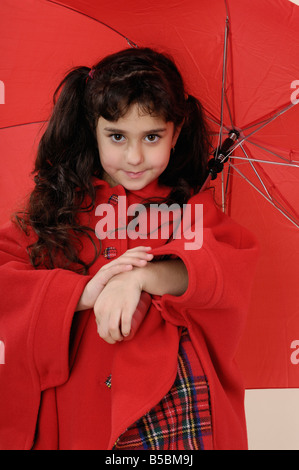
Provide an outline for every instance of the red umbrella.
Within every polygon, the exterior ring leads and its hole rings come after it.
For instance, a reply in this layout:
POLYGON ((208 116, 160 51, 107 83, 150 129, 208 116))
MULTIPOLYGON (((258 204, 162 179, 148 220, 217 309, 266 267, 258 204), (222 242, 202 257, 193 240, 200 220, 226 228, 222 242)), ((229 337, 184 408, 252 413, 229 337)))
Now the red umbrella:
POLYGON ((247 329, 240 345, 238 361, 245 377, 246 388, 299 387, 299 349, 297 341, 299 298, 297 291, 299 252, 297 243, 299 222, 299 134, 295 127, 299 117, 299 66, 296 60, 299 52, 299 7, 287 0, 213 0, 190 0, 178 2, 153 0, 145 4, 136 0, 115 0, 113 4, 91 0, 72 0, 58 1, 36 0, 7 0, 0 5, 2 38, 0 44, 2 61, 0 76, 5 88, 5 105, 1 106, 1 155, 5 162, 1 175, 1 219, 5 220, 12 208, 30 186, 29 178, 25 177, 31 167, 35 145, 40 135, 41 122, 46 121, 50 111, 50 97, 65 71, 75 65, 91 65, 106 54, 130 45, 154 47, 173 55, 186 78, 188 91, 200 99, 205 109, 214 137, 215 153, 220 170, 224 161, 224 169, 216 181, 219 201, 232 217, 255 232, 261 246, 261 257, 257 271, 247 329))

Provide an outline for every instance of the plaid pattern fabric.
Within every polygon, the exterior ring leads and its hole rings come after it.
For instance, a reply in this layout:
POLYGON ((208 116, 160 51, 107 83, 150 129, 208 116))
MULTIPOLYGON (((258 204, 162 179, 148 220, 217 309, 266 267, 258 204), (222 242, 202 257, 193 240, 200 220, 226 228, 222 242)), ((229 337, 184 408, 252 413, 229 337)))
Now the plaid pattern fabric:
POLYGON ((187 330, 183 330, 180 345, 178 357, 178 370, 176 379, 171 389, 161 401, 152 409, 123 433, 114 445, 114 449, 120 450, 197 450, 212 449, 212 432, 208 384, 200 363, 194 350, 187 330))

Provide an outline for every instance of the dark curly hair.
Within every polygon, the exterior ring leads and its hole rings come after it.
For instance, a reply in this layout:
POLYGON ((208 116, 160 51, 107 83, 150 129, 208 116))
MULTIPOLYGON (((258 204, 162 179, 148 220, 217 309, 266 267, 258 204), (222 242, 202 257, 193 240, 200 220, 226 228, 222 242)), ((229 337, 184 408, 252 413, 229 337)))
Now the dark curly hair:
POLYGON ((208 134, 201 106, 198 100, 192 96, 187 95, 182 78, 173 60, 165 55, 148 48, 130 48, 108 56, 95 65, 91 72, 89 67, 76 67, 68 73, 58 87, 54 95, 54 109, 47 127, 40 141, 34 169, 34 178, 35 186, 31 194, 25 211, 17 214, 15 220, 26 233, 33 229, 37 240, 28 247, 30 261, 35 268, 51 268, 60 267, 86 273, 97 257, 99 249, 91 227, 81 225, 79 216, 83 212, 91 211, 95 207, 96 190, 92 182, 93 177, 101 178, 103 172, 100 161, 96 135, 96 126, 100 116, 111 121, 116 121, 125 115, 131 105, 138 104, 143 111, 163 117, 166 122, 173 122, 175 127, 183 125, 173 154, 166 169, 159 177, 159 182, 172 188, 166 202, 184 204, 191 195, 199 191, 206 175, 206 168, 209 151, 208 134), (94 247, 94 258, 88 261, 80 258, 80 251, 82 247, 82 237, 87 237, 94 247))

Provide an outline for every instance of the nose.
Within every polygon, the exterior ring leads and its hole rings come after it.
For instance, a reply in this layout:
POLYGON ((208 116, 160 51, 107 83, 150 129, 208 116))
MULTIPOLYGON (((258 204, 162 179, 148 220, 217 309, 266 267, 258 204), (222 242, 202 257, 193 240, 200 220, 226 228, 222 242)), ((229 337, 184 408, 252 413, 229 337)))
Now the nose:
POLYGON ((141 164, 144 160, 144 158, 142 146, 140 143, 134 143, 129 146, 127 150, 126 157, 127 163, 133 166, 137 166, 141 164))

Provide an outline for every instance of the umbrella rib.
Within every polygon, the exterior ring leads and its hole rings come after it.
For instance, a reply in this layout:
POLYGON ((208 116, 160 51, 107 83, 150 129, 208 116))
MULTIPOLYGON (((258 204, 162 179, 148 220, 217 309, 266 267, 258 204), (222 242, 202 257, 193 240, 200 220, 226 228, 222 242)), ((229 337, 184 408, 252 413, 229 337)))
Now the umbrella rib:
POLYGON ((228 164, 228 168, 226 180, 225 185, 225 190, 223 189, 224 187, 224 175, 222 171, 222 201, 223 199, 222 207, 222 211, 225 212, 225 209, 227 204, 227 200, 229 185, 231 173, 230 170, 231 164, 231 160, 229 160, 228 164))
MULTIPOLYGON (((291 161, 284 157, 261 145, 251 140, 247 139, 247 142, 263 150, 288 163, 285 163, 286 165, 294 166, 298 166, 297 165, 293 165, 293 161, 295 164, 298 163, 299 163, 299 162, 293 160, 291 161)), ((283 165, 284 163, 276 162, 279 164, 281 164, 283 165)), ((272 163, 277 163, 275 162, 269 162, 272 163)))
MULTIPOLYGON (((205 116, 207 120, 208 120, 219 126, 220 126, 220 123, 214 115, 210 113, 210 111, 206 108, 204 106, 204 110, 206 114, 205 116)), ((231 129, 231 127, 226 126, 223 122, 222 126, 224 130, 225 129, 228 133, 231 129)), ((219 132, 215 133, 215 135, 219 135, 219 132)))
MULTIPOLYGON (((214 116, 210 116, 207 114, 206 115, 206 119, 214 123, 215 124, 220 126, 220 124, 214 116)), ((226 131, 229 131, 229 129, 224 123, 223 125, 223 129, 224 127, 226 131)), ((204 108, 206 113, 207 113, 209 112, 204 108)), ((215 133, 219 136, 219 132, 215 133)))
POLYGON ((245 131, 261 124, 266 123, 266 125, 274 120, 282 114, 287 111, 294 106, 295 106, 299 103, 290 103, 288 104, 283 105, 280 107, 273 111, 272 112, 271 116, 267 115, 259 120, 248 125, 243 127, 242 130, 245 131))
POLYGON ((225 94, 226 80, 226 71, 228 42, 229 22, 229 18, 227 15, 225 25, 224 41, 223 52, 223 62, 222 75, 221 96, 221 101, 220 122, 220 126, 218 142, 218 148, 222 147, 221 146, 222 140, 223 123, 224 103, 225 94))
POLYGON ((242 144, 240 146, 243 152, 246 157, 246 160, 248 160, 250 165, 252 168, 257 177, 261 184, 264 189, 265 192, 270 200, 273 201, 273 199, 269 192, 268 191, 266 186, 263 181, 261 177, 258 173, 254 165, 248 155, 245 149, 242 144))
POLYGON ((224 175, 222 171, 221 176, 221 191, 222 207, 222 211, 225 212, 226 202, 226 196, 224 188, 225 188, 224 179, 224 175))
POLYGON ((57 5, 60 7, 68 9, 88 18, 99 23, 108 28, 119 35, 125 39, 130 46, 134 48, 138 48, 138 45, 131 40, 116 29, 92 16, 82 12, 70 6, 61 4, 61 3, 54 0, 46 0, 49 2, 57 5))
MULTIPOLYGON (((218 138, 218 142, 217 149, 221 148, 222 143, 222 139, 224 124, 224 99, 227 105, 230 117, 231 117, 230 111, 226 94, 226 88, 227 66, 228 40, 229 38, 229 14, 226 2, 226 0, 224 0, 226 11, 225 30, 224 34, 223 57, 222 79, 221 92, 221 104, 220 121, 220 125, 218 138)), ((225 211, 226 195, 228 184, 228 180, 225 188, 223 174, 222 177, 221 185, 222 191, 222 208, 223 212, 225 211)))
MULTIPOLYGON (((228 111, 231 124, 231 128, 233 128, 234 130, 235 126, 232 118, 232 114, 231 111, 227 97, 227 95, 225 92, 225 98, 228 111)), ((226 129, 228 130, 227 126, 226 129)))
POLYGON ((249 157, 247 158, 233 155, 229 157, 240 160, 244 160, 249 162, 253 162, 269 164, 277 165, 286 166, 292 167, 299 168, 299 164, 293 163, 294 162, 287 163, 271 161, 267 160, 263 160, 255 158, 251 158, 249 157))
POLYGON ((297 222, 285 211, 281 209, 270 199, 253 183, 238 169, 237 170, 236 166, 231 163, 231 167, 249 184, 262 196, 272 205, 285 217, 293 224, 298 228, 299 228, 299 226, 297 222))
POLYGON ((253 131, 246 136, 245 136, 232 148, 227 156, 230 156, 236 148, 240 146, 243 142, 247 141, 249 137, 250 137, 272 122, 278 117, 296 105, 292 103, 290 104, 281 110, 273 116, 267 120, 262 122, 264 123, 263 124, 253 131))
MULTIPOLYGON (((256 161, 256 162, 273 164, 282 165, 293 167, 298 167, 299 165, 299 161, 295 160, 291 160, 291 161, 284 157, 261 145, 248 138, 249 134, 246 138, 241 141, 241 143, 245 141, 263 150, 280 159, 285 163, 280 162, 276 162, 272 160, 251 159, 251 161, 256 161)), ((206 119, 212 122, 217 125, 219 125, 219 123, 216 119, 212 117, 207 115, 206 119)), ((238 157, 234 156, 233 155, 234 159, 246 160, 248 160, 243 157, 238 157)), ((231 151, 228 156, 232 156, 233 151, 237 148, 237 144, 231 151)), ((227 132, 229 132, 230 128, 224 125, 223 126, 227 132)), ((217 132, 213 132, 215 133, 211 133, 211 135, 217 135, 218 137, 219 133, 217 132)), ((215 147, 213 147, 214 149, 215 151, 215 147)))
POLYGON ((18 127, 31 125, 38 124, 43 124, 48 122, 47 120, 44 120, 40 121, 34 121, 26 123, 21 123, 8 126, 0 127, 0 130, 3 130, 18 127))
MULTIPOLYGON (((284 200, 286 205, 291 209, 291 213, 286 209, 286 206, 282 205, 281 202, 271 195, 263 181, 261 176, 257 169, 255 167, 253 163, 249 162, 249 163, 256 175, 258 179, 263 187, 265 192, 269 198, 270 199, 274 202, 276 206, 280 206, 284 212, 286 214, 294 218, 294 213, 295 215, 295 219, 296 221, 299 217, 299 216, 290 204, 285 199, 281 193, 280 192, 280 197, 284 200), (292 216, 290 215, 293 212, 292 216)), ((246 157, 248 157, 248 153, 251 154, 250 150, 249 148, 247 153, 243 145, 241 145, 241 147, 246 157)), ((270 180, 271 184, 275 189, 275 185, 271 179, 270 180)), ((261 170, 262 172, 262 166, 261 168, 260 166, 261 170)), ((277 191, 279 193, 278 188, 277 191)))

